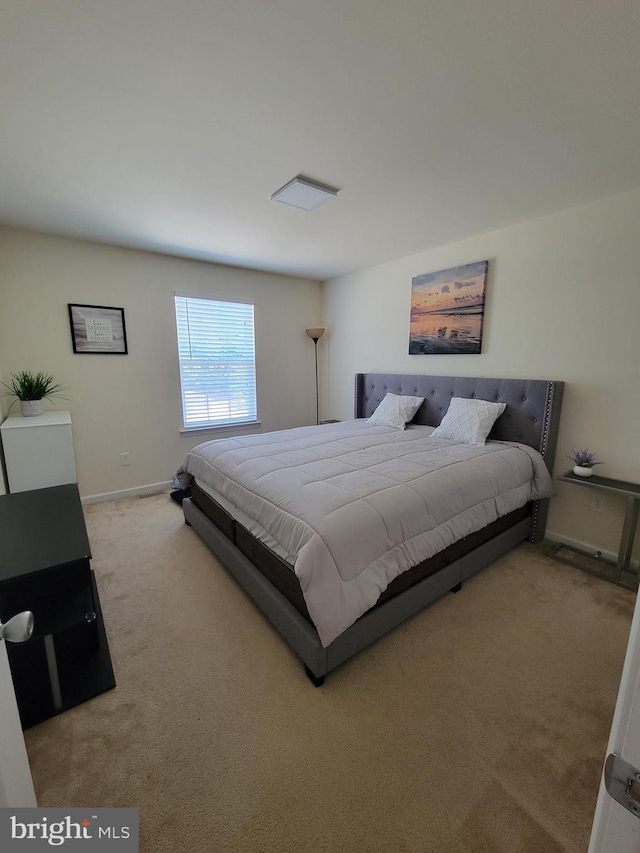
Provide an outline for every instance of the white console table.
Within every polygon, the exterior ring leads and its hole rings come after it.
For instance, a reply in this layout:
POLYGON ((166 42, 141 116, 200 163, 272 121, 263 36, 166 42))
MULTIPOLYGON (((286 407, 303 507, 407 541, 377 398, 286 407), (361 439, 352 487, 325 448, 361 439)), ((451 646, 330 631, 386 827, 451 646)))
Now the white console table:
POLYGON ((35 417, 25 417, 20 414, 10 415, 0 426, 9 489, 10 493, 20 492, 77 482, 70 413, 66 411, 51 411, 35 417))

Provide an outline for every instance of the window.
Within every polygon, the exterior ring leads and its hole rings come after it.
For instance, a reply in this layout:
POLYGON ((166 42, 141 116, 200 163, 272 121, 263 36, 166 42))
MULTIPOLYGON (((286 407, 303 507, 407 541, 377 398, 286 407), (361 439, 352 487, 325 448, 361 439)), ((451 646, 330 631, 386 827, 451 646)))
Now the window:
POLYGON ((257 421, 254 330, 254 308, 253 304, 219 301, 176 294, 175 301, 184 427, 190 429, 247 423, 257 421))

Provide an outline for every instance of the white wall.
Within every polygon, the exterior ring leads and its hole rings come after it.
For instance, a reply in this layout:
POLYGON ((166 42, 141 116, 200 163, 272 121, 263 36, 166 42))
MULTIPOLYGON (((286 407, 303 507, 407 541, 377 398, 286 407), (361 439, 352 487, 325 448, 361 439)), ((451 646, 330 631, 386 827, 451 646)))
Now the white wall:
MULTIPOLYGON (((640 290, 639 259, 640 189, 399 260, 324 283, 324 417, 352 417, 353 374, 358 371, 555 379, 567 382, 555 468, 558 474, 572 466, 566 455, 574 448, 590 447, 606 463, 595 470, 605 476, 640 482, 640 387, 639 352, 640 290), (490 260, 482 353, 478 355, 408 355, 408 342, 411 277, 482 259, 490 260)), ((590 491, 559 483, 557 497, 552 501, 548 530, 568 539, 590 544, 602 550, 617 550, 624 510, 621 500, 607 496, 604 513, 589 511, 590 491)))
MULTIPOLYGON (((24 741, 6 649, 6 641, 0 641, 0 808, 23 806, 33 807, 37 805, 24 741)), ((0 495, 6 494, 3 466, 0 461, 0 495)), ((0 397, 0 422, 4 419, 3 408, 5 400, 0 397)), ((0 371, 0 384, 4 378, 0 371)))
POLYGON ((56 401, 56 408, 71 410, 80 489, 83 497, 168 481, 188 450, 209 436, 180 436, 182 421, 173 296, 175 290, 226 298, 250 299, 255 305, 258 414, 264 431, 315 423, 314 348, 304 329, 319 324, 321 313, 321 285, 316 282, 16 230, 0 228, 0 364, 4 378, 19 369, 48 370, 69 389, 70 401, 56 401), (67 302, 124 307, 129 355, 76 355, 72 351, 67 302), (132 465, 120 467, 119 452, 130 451, 132 465))
POLYGON ((37 806, 24 738, 20 721, 6 648, 6 641, 2 640, 0 644, 0 808, 33 807, 37 806))
MULTIPOLYGON (((3 384, 3 376, 0 369, 0 423, 6 418, 6 409, 9 403, 2 393, 6 390, 3 384)), ((4 460, 2 456, 2 449, 0 444, 0 495, 6 494, 6 488, 4 464, 4 460)), ((2 281, 0 277, 0 286, 2 281)))

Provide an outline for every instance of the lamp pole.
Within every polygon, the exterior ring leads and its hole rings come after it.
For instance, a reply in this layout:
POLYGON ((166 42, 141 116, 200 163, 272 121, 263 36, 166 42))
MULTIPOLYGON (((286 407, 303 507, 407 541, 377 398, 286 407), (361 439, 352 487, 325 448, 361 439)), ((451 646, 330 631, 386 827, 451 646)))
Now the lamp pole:
POLYGON ((316 423, 319 424, 319 393, 318 370, 318 357, 317 348, 318 338, 314 338, 315 362, 315 373, 316 395, 316 423))
POLYGON ((318 353, 317 346, 319 338, 324 334, 324 328, 314 328, 310 329, 306 329, 306 333, 314 341, 315 361, 315 375, 316 397, 316 423, 319 424, 319 392, 318 369, 318 353))

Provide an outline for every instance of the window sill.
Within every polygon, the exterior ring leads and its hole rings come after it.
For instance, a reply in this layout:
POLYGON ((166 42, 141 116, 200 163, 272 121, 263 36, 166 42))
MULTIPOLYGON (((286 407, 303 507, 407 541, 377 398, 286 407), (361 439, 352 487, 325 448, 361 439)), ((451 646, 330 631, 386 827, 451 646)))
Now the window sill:
POLYGON ((223 431, 253 429, 261 425, 261 421, 255 420, 221 425, 200 427, 183 428, 179 430, 181 435, 193 435, 215 433, 223 431))

